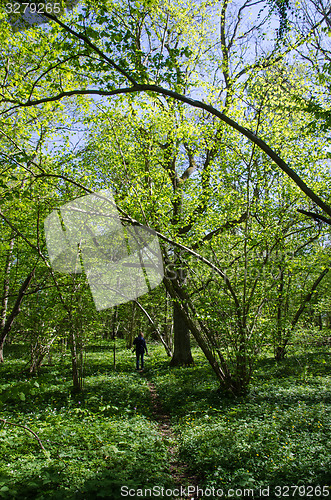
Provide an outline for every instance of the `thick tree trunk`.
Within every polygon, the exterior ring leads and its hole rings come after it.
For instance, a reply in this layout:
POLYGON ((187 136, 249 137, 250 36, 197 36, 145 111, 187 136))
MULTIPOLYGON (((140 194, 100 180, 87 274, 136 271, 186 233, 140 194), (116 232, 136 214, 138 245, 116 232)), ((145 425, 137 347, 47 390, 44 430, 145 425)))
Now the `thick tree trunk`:
POLYGON ((172 358, 170 364, 171 366, 190 365, 195 364, 191 353, 190 332, 187 323, 184 319, 177 302, 174 301, 173 311, 174 329, 174 349, 172 358))
MULTIPOLYGON (((185 366, 194 364, 194 362, 191 351, 190 334, 190 329, 188 324, 181 312, 177 298, 173 302, 173 332, 174 330, 173 355, 170 364, 172 366, 185 366)), ((176 282, 179 288, 185 283, 186 271, 180 264, 179 257, 177 260, 177 270, 178 274, 176 282)))
POLYGON ((275 360, 278 362, 284 360, 286 354, 286 350, 285 347, 287 346, 278 346, 275 353, 275 360))

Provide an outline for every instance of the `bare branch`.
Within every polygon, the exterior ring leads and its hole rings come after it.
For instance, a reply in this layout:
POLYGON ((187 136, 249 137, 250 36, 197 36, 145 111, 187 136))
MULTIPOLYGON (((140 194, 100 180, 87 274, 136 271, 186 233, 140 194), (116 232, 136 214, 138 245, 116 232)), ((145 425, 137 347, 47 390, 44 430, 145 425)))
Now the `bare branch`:
POLYGON ((46 451, 45 447, 44 447, 42 442, 38 435, 31 429, 28 427, 24 425, 11 422, 3 418, 0 418, 0 421, 4 423, 5 424, 21 428, 31 433, 37 439, 38 443, 43 451, 46 451))
POLYGON ((204 110, 217 117, 224 122, 254 143, 263 151, 280 167, 282 171, 286 173, 304 193, 326 213, 331 216, 331 207, 320 198, 315 192, 311 190, 295 171, 266 143, 252 131, 242 126, 231 118, 212 106, 202 101, 196 100, 168 89, 156 85, 144 84, 140 84, 132 87, 117 89, 110 91, 86 90, 75 90, 61 93, 56 96, 33 101, 28 101, 19 105, 24 106, 32 106, 46 102, 63 99, 63 97, 75 95, 97 95, 110 96, 118 94, 140 92, 150 92, 162 95, 167 96, 196 108, 204 110))
POLYGON ((121 74, 129 81, 134 85, 137 84, 136 80, 126 71, 117 64, 103 52, 94 44, 90 40, 86 35, 77 32, 61 21, 55 16, 44 12, 43 15, 48 18, 54 21, 64 29, 75 37, 83 41, 85 44, 91 48, 105 60, 112 67, 121 74))
POLYGON ((239 219, 228 221, 218 228, 204 236, 201 240, 193 245, 193 249, 197 249, 201 244, 212 239, 215 235, 216 236, 225 230, 229 229, 245 221, 247 217, 247 212, 246 212, 241 215, 239 219))
POLYGON ((327 218, 322 215, 318 214, 308 211, 301 209, 297 209, 297 211, 317 221, 321 221, 325 222, 330 225, 331 225, 331 219, 327 218))

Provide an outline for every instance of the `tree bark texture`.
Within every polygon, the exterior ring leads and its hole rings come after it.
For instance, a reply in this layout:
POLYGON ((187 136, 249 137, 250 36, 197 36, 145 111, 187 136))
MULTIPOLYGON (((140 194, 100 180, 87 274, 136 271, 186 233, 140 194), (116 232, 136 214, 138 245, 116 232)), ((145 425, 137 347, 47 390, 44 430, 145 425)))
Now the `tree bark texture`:
POLYGON ((25 293, 29 286, 34 276, 35 270, 35 266, 25 280, 20 288, 14 305, 11 312, 8 317, 5 321, 1 329, 0 334, 0 363, 4 362, 3 351, 6 339, 11 329, 13 324, 16 317, 20 311, 20 306, 23 300, 25 293))
POLYGON ((175 300, 174 302, 173 310, 174 332, 174 349, 172 358, 170 364, 171 366, 190 365, 195 364, 191 353, 190 332, 187 323, 184 319, 179 306, 175 300))

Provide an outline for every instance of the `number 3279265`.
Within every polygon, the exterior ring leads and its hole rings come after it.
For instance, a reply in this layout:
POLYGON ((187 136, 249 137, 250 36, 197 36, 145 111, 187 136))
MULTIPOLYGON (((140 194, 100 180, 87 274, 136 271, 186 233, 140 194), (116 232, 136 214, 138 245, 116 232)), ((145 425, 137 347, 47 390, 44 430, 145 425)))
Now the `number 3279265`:
POLYGON ((281 498, 297 496, 307 498, 328 497, 330 494, 330 490, 328 486, 313 486, 309 485, 305 486, 304 485, 296 486, 276 486, 274 492, 276 497, 281 497, 281 498))
POLYGON ((27 11, 33 14, 42 14, 46 13, 51 14, 57 14, 61 13, 61 7, 60 3, 37 3, 23 2, 21 3, 15 2, 11 3, 7 3, 5 8, 8 14, 23 14, 27 11))

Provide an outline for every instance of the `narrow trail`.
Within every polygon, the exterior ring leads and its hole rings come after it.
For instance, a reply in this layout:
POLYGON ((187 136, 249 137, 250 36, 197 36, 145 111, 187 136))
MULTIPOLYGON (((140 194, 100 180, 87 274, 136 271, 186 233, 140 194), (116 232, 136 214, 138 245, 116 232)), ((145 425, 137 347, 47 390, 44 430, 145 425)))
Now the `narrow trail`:
MULTIPOLYGON (((179 451, 175 433, 172 428, 170 420, 170 415, 164 411, 156 388, 153 382, 147 381, 151 396, 153 408, 153 414, 155 419, 158 423, 160 435, 169 442, 168 449, 170 459, 169 468, 171 474, 176 488, 191 486, 198 487, 198 477, 189 473, 187 464, 181 461, 178 456, 179 451)), ((173 500, 189 500, 193 498, 196 500, 198 497, 194 495, 188 495, 177 497, 173 500)))

